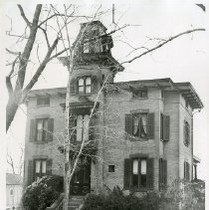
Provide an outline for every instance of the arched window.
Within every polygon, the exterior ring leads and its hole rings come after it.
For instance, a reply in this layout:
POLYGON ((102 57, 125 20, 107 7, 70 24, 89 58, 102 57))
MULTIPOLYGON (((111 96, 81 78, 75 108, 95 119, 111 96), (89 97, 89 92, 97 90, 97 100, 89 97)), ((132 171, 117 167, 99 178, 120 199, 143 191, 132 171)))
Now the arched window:
POLYGON ((185 146, 187 146, 188 147, 190 143, 190 126, 188 122, 186 121, 184 121, 184 142, 185 146))
POLYGON ((13 196, 14 195, 14 191, 12 187, 10 190, 10 196, 13 196))

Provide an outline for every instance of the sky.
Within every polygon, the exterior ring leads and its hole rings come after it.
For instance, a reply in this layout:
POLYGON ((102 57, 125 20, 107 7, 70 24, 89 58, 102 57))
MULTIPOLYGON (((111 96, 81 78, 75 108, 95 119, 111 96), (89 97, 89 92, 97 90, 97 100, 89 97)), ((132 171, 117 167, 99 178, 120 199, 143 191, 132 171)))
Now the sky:
MULTIPOLYGON (((208 92, 209 88, 209 58, 209 46, 208 31, 204 32, 198 32, 180 37, 158 50, 137 60, 130 64, 126 64, 124 72, 120 73, 116 76, 115 81, 122 81, 161 78, 166 78, 170 77, 174 82, 191 82, 203 102, 204 106, 203 110, 199 113, 194 113, 194 154, 201 159, 201 163, 198 168, 198 177, 204 180, 208 179, 209 175, 209 155, 208 151, 209 147, 209 131, 208 127, 209 123, 209 96, 208 92)), ((200 3, 200 1, 187 0, 183 1, 178 0, 174 1, 166 0, 149 0, 131 1, 131 4, 124 0, 119 1, 114 1, 115 5, 115 19, 120 27, 127 23, 131 26, 124 28, 122 32, 118 32, 113 35, 114 47, 112 51, 113 55, 118 61, 123 62, 142 51, 138 51, 127 56, 133 49, 130 46, 137 48, 142 46, 151 47, 155 42, 151 38, 168 38, 181 32, 195 28, 208 28, 208 16, 207 12, 203 12, 195 3, 200 3)), ((17 45, 11 37, 8 38, 4 32, 10 28, 10 17, 13 21, 13 30, 20 33, 23 28, 24 23, 20 17, 19 12, 15 4, 11 3, 1 4, 1 35, 1 47, 2 45, 1 55, 4 61, 11 58, 5 52, 4 48, 16 49, 17 45)), ((27 111, 23 105, 19 110, 6 138, 7 148, 17 161, 19 156, 19 145, 24 145, 25 128, 27 111)), ((66 86, 68 74, 66 69, 55 58, 46 68, 43 74, 34 88, 42 88, 61 87, 66 86)), ((109 31, 113 28, 111 12, 112 1, 105 1, 100 9, 108 12, 100 19, 109 31)), ((98 8, 98 1, 79 1, 78 9, 80 14, 90 14, 98 8)), ((75 21, 71 26, 71 38, 75 37, 79 29, 79 21, 75 21)), ((31 15, 34 8, 34 4, 23 4, 27 15, 31 15)), ((27 76, 27 81, 31 76, 35 69, 34 65, 27 76)), ((4 73, 7 74, 9 70, 8 66, 4 73)), ((4 93, 5 102, 8 97, 4 93)), ((5 70, 5 62, 3 67, 5 70)), ((82 19, 81 22, 86 22, 82 19)))

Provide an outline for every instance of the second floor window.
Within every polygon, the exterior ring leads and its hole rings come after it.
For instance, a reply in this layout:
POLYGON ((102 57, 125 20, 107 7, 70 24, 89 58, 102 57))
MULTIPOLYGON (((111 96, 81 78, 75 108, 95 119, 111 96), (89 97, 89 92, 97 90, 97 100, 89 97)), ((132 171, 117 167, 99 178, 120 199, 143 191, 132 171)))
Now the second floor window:
POLYGON ((133 131, 133 135, 136 136, 143 138, 147 137, 147 113, 142 113, 140 114, 135 114, 133 117, 133 126, 134 124, 133 131))
POLYGON ((46 175, 46 173, 47 161, 45 160, 35 160, 35 180, 37 180, 46 175))
POLYGON ((78 81, 78 92, 81 93, 91 93, 91 82, 92 84, 91 79, 91 77, 83 77, 85 78, 80 78, 78 81))
POLYGON ((77 116, 76 125, 76 141, 80 142, 80 141, 84 140, 85 141, 89 140, 89 119, 90 121, 89 115, 79 115, 77 116))
POLYGON ((48 119, 37 119, 36 124, 37 128, 36 132, 37 130, 36 136, 36 140, 39 141, 46 141, 47 139, 48 122, 48 119))
POLYGON ((188 147, 190 143, 190 126, 188 122, 186 121, 184 121, 184 142, 185 146, 187 146, 188 147))
POLYGON ((149 139, 154 139, 154 113, 136 113, 132 114, 126 114, 125 117, 125 129, 126 133, 132 136, 140 138, 149 139))

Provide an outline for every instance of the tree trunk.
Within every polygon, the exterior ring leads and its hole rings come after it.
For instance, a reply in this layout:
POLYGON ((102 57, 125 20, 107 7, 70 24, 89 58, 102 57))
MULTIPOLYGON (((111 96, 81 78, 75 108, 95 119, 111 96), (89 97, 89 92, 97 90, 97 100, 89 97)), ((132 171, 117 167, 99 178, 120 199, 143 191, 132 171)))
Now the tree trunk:
POLYGON ((15 103, 14 96, 12 95, 8 102, 7 106, 6 107, 6 132, 7 132, 14 118, 18 108, 18 104, 16 101, 15 103))

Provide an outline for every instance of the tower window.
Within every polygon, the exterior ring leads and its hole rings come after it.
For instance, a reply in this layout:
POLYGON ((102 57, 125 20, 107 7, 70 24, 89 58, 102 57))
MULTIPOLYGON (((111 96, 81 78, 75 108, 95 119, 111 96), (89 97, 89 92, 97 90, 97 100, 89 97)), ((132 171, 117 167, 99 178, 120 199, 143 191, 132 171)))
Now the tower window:
POLYGON ((83 78, 80 78, 78 81, 78 92, 81 93, 91 93, 91 82, 92 84, 91 79, 91 77, 87 77, 83 78))

